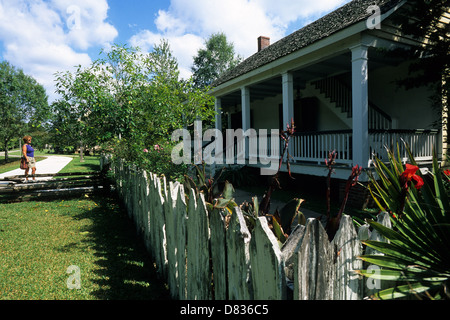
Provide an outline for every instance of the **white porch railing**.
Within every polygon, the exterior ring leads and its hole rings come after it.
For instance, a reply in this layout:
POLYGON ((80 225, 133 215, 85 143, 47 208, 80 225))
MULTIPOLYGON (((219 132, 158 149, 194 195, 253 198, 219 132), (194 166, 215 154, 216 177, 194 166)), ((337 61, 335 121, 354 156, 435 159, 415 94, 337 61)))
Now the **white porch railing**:
POLYGON ((397 143, 399 148, 400 156, 405 162, 409 157, 402 140, 406 142, 409 146, 412 154, 416 161, 427 161, 432 160, 433 150, 436 146, 438 130, 372 130, 369 134, 369 144, 371 156, 375 156, 384 161, 388 161, 388 156, 386 147, 396 152, 397 155, 397 143))
MULTIPOLYGON (((295 162, 311 162, 319 164, 324 164, 329 152, 334 150, 337 153, 336 164, 352 165, 352 130, 339 130, 337 131, 309 132, 305 133, 296 133, 291 139, 289 144, 291 159, 295 162)), ((386 147, 392 150, 397 150, 397 142, 399 147, 400 155, 404 162, 408 160, 408 155, 402 140, 408 144, 416 161, 432 161, 433 151, 436 146, 438 130, 369 130, 369 158, 371 159, 375 156, 383 161, 387 161, 388 157, 386 147)), ((251 164, 247 160, 251 159, 255 161, 279 159, 284 145, 281 139, 278 148, 272 144, 271 138, 267 139, 260 139, 256 135, 248 138, 249 151, 245 153, 244 140, 238 141, 232 145, 233 151, 233 157, 235 164, 243 164, 247 163, 251 164)), ((226 151, 224 148, 224 156, 226 151)))
POLYGON ((294 161, 309 161, 323 163, 327 158, 330 151, 335 150, 337 154, 336 163, 351 164, 352 160, 351 148, 352 130, 343 130, 341 131, 330 131, 311 133, 297 133, 291 138, 290 145, 291 146, 290 153, 294 161))

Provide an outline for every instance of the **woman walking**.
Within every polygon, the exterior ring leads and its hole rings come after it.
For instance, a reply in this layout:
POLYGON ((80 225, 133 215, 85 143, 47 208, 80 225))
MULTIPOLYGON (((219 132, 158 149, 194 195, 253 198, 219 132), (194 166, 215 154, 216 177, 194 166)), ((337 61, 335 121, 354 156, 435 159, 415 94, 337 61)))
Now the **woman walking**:
POLYGON ((22 148, 23 157, 25 157, 27 164, 27 168, 25 169, 25 173, 26 183, 28 180, 28 176, 29 170, 31 167, 32 171, 32 175, 33 181, 35 181, 36 163, 34 156, 34 149, 31 145, 31 143, 32 137, 27 135, 27 136, 23 137, 24 144, 22 148))

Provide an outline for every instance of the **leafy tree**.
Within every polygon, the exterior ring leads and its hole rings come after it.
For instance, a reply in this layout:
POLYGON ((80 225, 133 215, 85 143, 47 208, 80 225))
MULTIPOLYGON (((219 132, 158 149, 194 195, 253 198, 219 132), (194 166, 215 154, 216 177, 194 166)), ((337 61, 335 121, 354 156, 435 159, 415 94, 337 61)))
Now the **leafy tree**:
POLYGON ((234 67, 242 61, 242 57, 236 56, 233 44, 228 42, 225 33, 217 33, 211 35, 208 40, 205 41, 205 48, 199 49, 197 54, 194 58, 193 65, 191 69, 193 72, 193 81, 196 86, 201 88, 211 85, 214 80, 215 80, 227 70, 234 67))
MULTIPOLYGON (((405 51, 401 50, 394 51, 394 55, 400 55, 406 58, 416 58, 415 62, 410 65, 410 73, 407 78, 399 81, 399 84, 407 88, 426 86, 430 87, 434 93, 431 98, 433 105, 438 106, 438 111, 442 118, 442 122, 438 125, 442 125, 444 134, 448 132, 448 94, 450 86, 450 59, 448 58, 450 54, 450 25, 447 16, 450 9, 450 3, 446 0, 410 0, 403 8, 403 13, 395 17, 395 22, 399 24, 403 33, 410 36, 424 44, 405 51)), ((446 134, 443 138, 446 146, 448 138, 446 134)))
POLYGON ((49 112, 48 99, 44 88, 36 80, 19 69, 13 66, 8 61, 2 61, 0 64, 0 137, 5 149, 5 160, 8 160, 8 147, 11 140, 24 134, 27 127, 39 127, 49 118, 49 112))
MULTIPOLYGON (((207 94, 206 89, 195 88, 190 80, 180 80, 177 62, 171 51, 168 42, 163 40, 159 45, 155 45, 151 53, 143 53, 137 48, 115 45, 99 59, 86 69, 79 68, 74 72, 57 73, 57 86, 62 98, 54 104, 55 112, 55 128, 64 136, 77 137, 78 140, 111 148, 122 158, 151 166, 154 161, 147 161, 149 154, 143 154, 144 149, 151 150, 153 145, 164 145, 163 152, 159 149, 158 157, 167 157, 161 161, 170 162, 169 141, 173 130, 189 126, 197 119, 211 121, 214 117, 212 97, 207 94)), ((160 166, 154 169, 162 171, 172 170, 172 166, 160 166)))
POLYGON ((80 160, 83 160, 84 149, 86 145, 95 145, 96 139, 101 133, 102 129, 93 112, 96 106, 103 103, 103 92, 99 86, 95 74, 88 69, 82 69, 80 65, 75 73, 65 72, 56 74, 57 78, 56 92, 62 97, 52 104, 52 108, 54 115, 54 126, 55 130, 60 136, 59 142, 67 146, 80 147, 80 160))

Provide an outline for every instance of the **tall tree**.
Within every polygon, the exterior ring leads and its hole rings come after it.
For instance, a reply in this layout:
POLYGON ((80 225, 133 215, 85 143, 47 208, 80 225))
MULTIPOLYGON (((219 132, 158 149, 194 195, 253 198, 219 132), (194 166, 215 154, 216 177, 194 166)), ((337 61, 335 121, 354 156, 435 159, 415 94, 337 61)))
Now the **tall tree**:
POLYGON ((62 135, 75 137, 82 142, 90 139, 93 143, 120 146, 131 158, 146 146, 170 140, 171 131, 188 126, 196 119, 211 119, 215 116, 211 98, 204 90, 193 88, 190 82, 179 80, 178 64, 170 49, 168 42, 164 40, 155 46, 151 53, 143 53, 137 48, 115 45, 99 59, 86 69, 80 67, 74 72, 57 73, 57 88, 62 98, 54 104, 56 117, 55 127, 62 135))
POLYGON ((10 141, 15 138, 19 139, 28 126, 40 126, 42 122, 48 120, 49 114, 48 98, 43 87, 36 80, 19 69, 13 66, 8 61, 2 61, 0 64, 0 139, 4 145, 5 153, 5 159, 8 160, 8 146, 10 141))
POLYGON ((193 79, 194 85, 201 88, 209 85, 227 70, 234 67, 242 61, 242 57, 236 55, 233 43, 228 42, 225 33, 217 33, 211 35, 205 42, 205 47, 198 50, 197 54, 194 58, 193 65, 191 69, 193 73, 193 79))

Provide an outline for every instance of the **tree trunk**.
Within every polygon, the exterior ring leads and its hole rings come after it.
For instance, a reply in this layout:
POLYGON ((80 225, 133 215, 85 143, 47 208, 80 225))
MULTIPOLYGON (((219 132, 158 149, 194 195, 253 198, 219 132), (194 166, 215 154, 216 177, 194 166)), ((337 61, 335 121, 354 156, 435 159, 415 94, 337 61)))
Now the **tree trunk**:
POLYGON ((8 154, 8 139, 5 139, 4 144, 5 159, 5 163, 7 162, 9 157, 8 154))
POLYGON ((80 159, 80 163, 84 162, 84 148, 83 143, 84 142, 80 141, 80 148, 79 153, 80 159))

